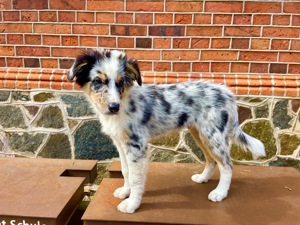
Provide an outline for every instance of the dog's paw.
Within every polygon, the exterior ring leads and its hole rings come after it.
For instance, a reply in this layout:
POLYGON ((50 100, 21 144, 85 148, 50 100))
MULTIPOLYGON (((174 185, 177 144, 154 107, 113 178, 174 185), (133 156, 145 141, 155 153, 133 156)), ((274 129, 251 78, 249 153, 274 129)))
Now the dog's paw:
POLYGON ((123 199, 127 198, 130 194, 130 187, 119 187, 121 188, 117 188, 114 193, 113 192, 114 197, 121 199, 123 199))
POLYGON ((118 210, 124 213, 134 213, 139 206, 140 206, 140 202, 138 201, 133 200, 129 198, 121 202, 118 206, 118 210))
POLYGON ((204 183, 208 181, 209 179, 202 174, 196 174, 191 177, 191 178, 194 182, 199 183, 204 183))
POLYGON ((209 195, 208 194, 208 199, 214 202, 220 202, 225 198, 227 197, 227 192, 221 191, 216 189, 212 191, 211 191, 209 195))

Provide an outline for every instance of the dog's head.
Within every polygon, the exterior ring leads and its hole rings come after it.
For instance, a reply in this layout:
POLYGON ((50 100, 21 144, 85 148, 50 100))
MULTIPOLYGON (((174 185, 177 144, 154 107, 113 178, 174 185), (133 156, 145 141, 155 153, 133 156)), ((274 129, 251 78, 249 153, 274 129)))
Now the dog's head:
POLYGON ((76 76, 76 81, 81 87, 92 99, 101 113, 108 114, 115 114, 119 112, 121 104, 121 100, 129 89, 133 86, 135 81, 140 85, 142 85, 141 77, 138 65, 135 60, 128 60, 125 53, 116 50, 98 49, 93 50, 87 50, 82 55, 78 56, 68 74, 68 79, 73 80, 76 76))

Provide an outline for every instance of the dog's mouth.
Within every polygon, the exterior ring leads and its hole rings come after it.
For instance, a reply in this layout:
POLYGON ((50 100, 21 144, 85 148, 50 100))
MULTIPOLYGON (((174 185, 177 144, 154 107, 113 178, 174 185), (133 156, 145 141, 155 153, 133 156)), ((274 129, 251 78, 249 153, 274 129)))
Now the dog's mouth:
POLYGON ((119 114, 119 112, 115 112, 107 111, 102 114, 110 116, 117 115, 119 114))

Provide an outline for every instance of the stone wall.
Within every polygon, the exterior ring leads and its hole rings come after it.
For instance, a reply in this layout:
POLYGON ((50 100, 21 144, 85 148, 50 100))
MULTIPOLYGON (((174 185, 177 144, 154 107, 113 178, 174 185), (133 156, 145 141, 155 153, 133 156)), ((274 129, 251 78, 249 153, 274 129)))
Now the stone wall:
MULTIPOLYGON (((101 125, 82 92, 78 91, 54 91, 47 89, 21 90, 0 90, 0 156, 59 158, 88 159, 108 160, 118 156, 117 152, 109 138, 101 133, 101 125)), ((242 151, 237 146, 232 146, 231 157, 237 163, 290 166, 300 169, 300 99, 288 98, 238 96, 239 114, 239 119, 242 129, 247 133, 261 140, 265 145, 268 155, 262 159, 254 161, 250 153, 242 151)), ((187 129, 181 131, 156 138, 150 142, 149 147, 152 151, 152 161, 185 162, 204 162, 204 156, 193 140, 187 129)))

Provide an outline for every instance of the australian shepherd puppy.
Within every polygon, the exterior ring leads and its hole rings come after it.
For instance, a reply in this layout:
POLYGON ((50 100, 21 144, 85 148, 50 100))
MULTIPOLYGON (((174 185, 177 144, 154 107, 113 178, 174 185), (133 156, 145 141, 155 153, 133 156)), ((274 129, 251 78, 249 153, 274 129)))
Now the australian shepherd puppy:
POLYGON ((75 62, 68 74, 68 79, 73 80, 76 76, 76 81, 87 95, 98 113, 103 132, 110 136, 119 153, 124 179, 124 186, 119 188, 114 192, 114 196, 124 200, 117 206, 121 212, 134 213, 140 206, 144 189, 149 159, 149 152, 147 152, 147 144, 149 139, 175 129, 188 128, 198 146, 204 152, 206 159, 206 165, 204 171, 191 177, 194 182, 200 183, 207 182, 212 175, 216 164, 220 171, 220 180, 216 188, 210 192, 208 199, 216 203, 227 197, 232 177, 232 164, 229 153, 230 145, 232 141, 251 152, 254 157, 265 156, 264 145, 258 140, 244 133, 239 127, 237 109, 233 93, 224 86, 202 81, 157 85, 143 85, 137 61, 128 59, 123 52, 115 50, 97 49, 88 50, 76 58, 75 62))

